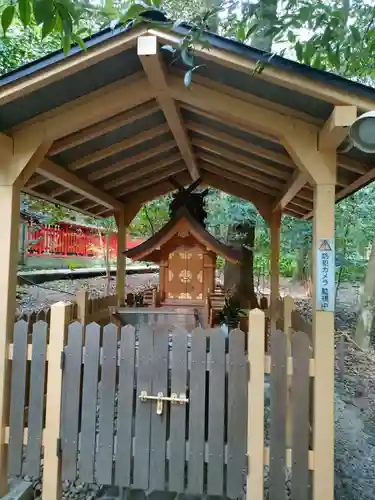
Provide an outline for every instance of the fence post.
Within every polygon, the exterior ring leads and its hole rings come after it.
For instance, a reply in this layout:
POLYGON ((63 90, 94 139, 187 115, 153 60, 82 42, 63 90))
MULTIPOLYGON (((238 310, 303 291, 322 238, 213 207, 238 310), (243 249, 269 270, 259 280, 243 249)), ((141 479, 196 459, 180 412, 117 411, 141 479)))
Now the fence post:
MULTIPOLYGON (((292 313, 294 309, 294 299, 290 296, 286 296, 284 299, 284 322, 283 326, 286 339, 286 354, 287 358, 292 356, 292 313)), ((290 448, 292 444, 292 403, 291 399, 292 383, 292 378, 289 374, 287 377, 287 405, 286 428, 286 442, 287 448, 290 448)))
POLYGON ((62 302, 54 304, 51 308, 51 320, 48 351, 48 368, 47 385, 46 408, 46 423, 44 433, 44 459, 43 482, 43 500, 60 500, 61 496, 61 458, 57 453, 58 440, 60 436, 61 403, 62 393, 62 381, 61 354, 66 343, 66 334, 70 304, 62 302))
POLYGON ((88 294, 87 290, 83 289, 80 289, 76 291, 75 299, 77 306, 77 318, 78 320, 83 326, 86 325, 86 321, 89 313, 88 308, 89 305, 88 294))
POLYGON ((265 349, 264 345, 265 319, 264 312, 258 309, 249 311, 248 350, 248 358, 250 370, 250 374, 248 382, 248 412, 247 445, 248 461, 247 484, 247 491, 246 496, 247 500, 263 500, 264 496, 264 371, 265 349))

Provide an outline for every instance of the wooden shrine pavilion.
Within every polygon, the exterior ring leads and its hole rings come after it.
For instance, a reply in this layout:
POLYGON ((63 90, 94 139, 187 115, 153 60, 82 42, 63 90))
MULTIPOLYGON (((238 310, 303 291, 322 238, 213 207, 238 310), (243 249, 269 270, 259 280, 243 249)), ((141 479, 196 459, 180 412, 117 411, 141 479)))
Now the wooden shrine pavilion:
POLYGON ((191 305, 202 305, 215 287, 216 256, 220 255, 226 260, 237 263, 241 260, 242 254, 241 250, 232 248, 224 244, 211 235, 199 221, 185 208, 181 208, 170 220, 166 225, 148 240, 126 252, 127 257, 136 260, 151 261, 160 265, 159 289, 161 303, 167 305, 180 305, 187 302, 191 305))
MULTIPOLYGON (((333 251, 335 203, 375 180, 375 156, 346 146, 348 132, 358 115, 375 110, 375 89, 277 56, 273 56, 232 40, 209 33, 202 34, 208 44, 194 44, 195 66, 190 89, 184 85, 185 64, 163 49, 166 44, 178 49, 191 28, 183 24, 171 30, 147 23, 130 28, 104 30, 86 41, 87 52, 75 47, 67 57, 57 52, 0 77, 0 212, 3 220, 0 262, 0 495, 7 491, 7 440, 10 352, 14 324, 20 202, 21 191, 91 216, 102 217, 115 216, 118 227, 117 291, 120 302, 124 302, 126 233, 128 226, 143 204, 175 189, 174 178, 183 186, 200 178, 202 183, 253 203, 271 229, 271 324, 275 317, 279 294, 280 223, 283 214, 313 221, 314 294, 313 307, 313 377, 314 397, 313 420, 313 500, 332 500, 334 483, 333 453, 334 447, 334 312, 329 300, 321 307, 321 268, 316 262, 323 241, 328 241, 333 251)), ((255 412, 264 399, 261 386, 249 411, 252 432, 247 446, 261 451, 250 456, 248 485, 253 500, 263 499, 263 420, 255 412)), ((57 500, 58 462, 55 449, 44 462, 43 500, 57 500)), ((194 237, 210 252, 221 252, 195 229, 194 237)), ((51 401, 47 415, 58 430, 60 415, 52 412, 60 403, 51 401)), ((252 343, 252 327, 250 323, 249 338, 252 343)), ((253 362, 263 364, 261 357, 253 362)))

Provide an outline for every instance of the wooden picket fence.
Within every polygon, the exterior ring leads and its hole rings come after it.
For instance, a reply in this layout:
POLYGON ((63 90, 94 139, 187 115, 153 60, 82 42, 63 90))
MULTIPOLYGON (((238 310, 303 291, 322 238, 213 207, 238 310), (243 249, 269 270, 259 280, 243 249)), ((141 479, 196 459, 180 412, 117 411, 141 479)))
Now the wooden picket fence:
POLYGON ((281 330, 271 332, 270 353, 265 352, 264 334, 265 316, 262 310, 249 311, 249 334, 234 330, 227 340, 219 329, 198 329, 189 334, 176 329, 171 336, 166 328, 143 325, 137 330, 129 324, 120 330, 114 325, 100 326, 92 324, 69 323, 69 304, 59 303, 52 307, 50 325, 41 321, 34 324, 31 345, 28 324, 21 320, 14 325, 14 342, 8 347, 11 366, 9 427, 5 428, 10 475, 38 477, 43 473, 43 500, 59 499, 62 479, 92 481, 135 488, 217 495, 239 498, 245 490, 248 500, 263 500, 266 489, 271 500, 286 499, 286 479, 290 480, 292 500, 306 500, 310 497, 319 463, 315 463, 311 437, 315 424, 310 420, 311 391, 315 368, 309 336, 302 332, 294 332, 290 338, 281 330), (156 411, 158 402, 141 398, 142 391, 155 395, 159 393, 188 400, 181 404, 165 402, 160 416, 156 411), (270 404, 264 397, 268 386, 270 404), (44 465, 42 472, 40 462, 42 455, 44 465))

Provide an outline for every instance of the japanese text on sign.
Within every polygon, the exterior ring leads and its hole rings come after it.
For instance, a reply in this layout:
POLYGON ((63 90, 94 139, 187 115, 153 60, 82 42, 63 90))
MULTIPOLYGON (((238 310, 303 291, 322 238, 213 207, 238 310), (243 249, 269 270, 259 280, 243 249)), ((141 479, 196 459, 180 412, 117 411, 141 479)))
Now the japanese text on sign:
POLYGON ((335 294, 334 286, 335 282, 335 264, 334 241, 333 239, 320 239, 318 241, 316 265, 316 309, 318 310, 332 312, 334 311, 335 294))

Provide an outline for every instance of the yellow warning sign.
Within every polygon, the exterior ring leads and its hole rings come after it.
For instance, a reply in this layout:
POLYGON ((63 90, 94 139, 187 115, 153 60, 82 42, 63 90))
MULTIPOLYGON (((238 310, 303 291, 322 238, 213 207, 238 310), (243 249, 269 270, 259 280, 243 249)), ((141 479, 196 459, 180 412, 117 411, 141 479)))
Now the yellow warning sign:
POLYGON ((323 252, 332 251, 332 249, 329 243, 326 239, 324 239, 321 244, 319 248, 319 250, 323 252))

